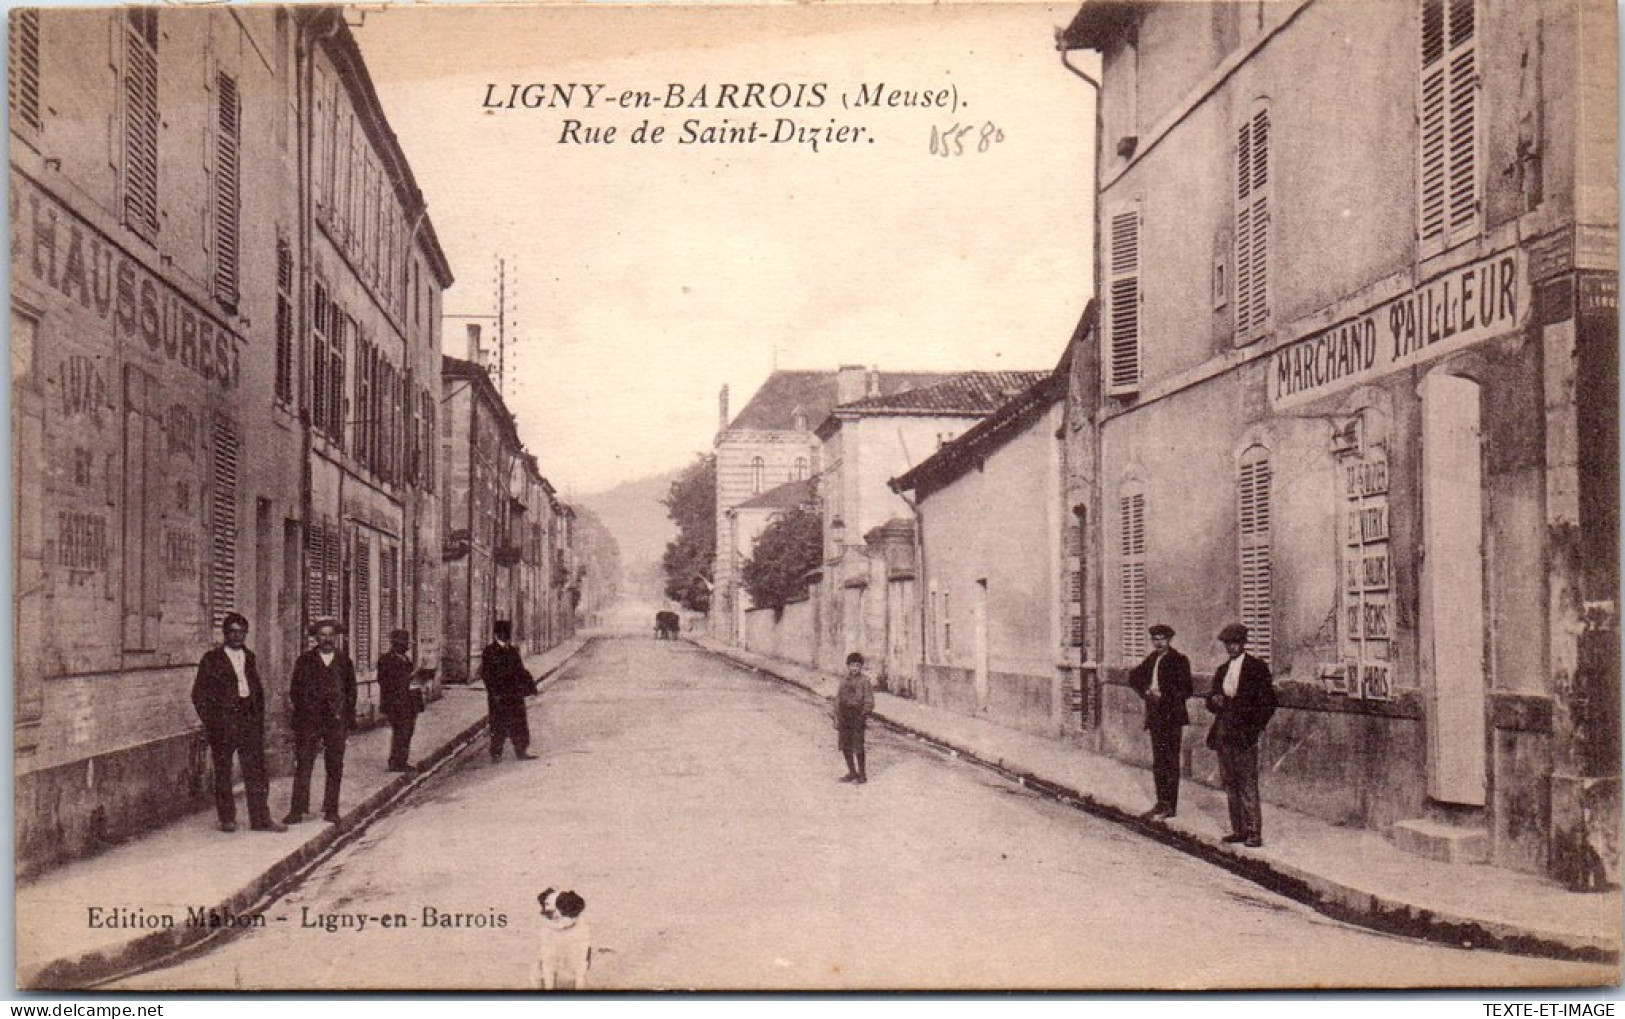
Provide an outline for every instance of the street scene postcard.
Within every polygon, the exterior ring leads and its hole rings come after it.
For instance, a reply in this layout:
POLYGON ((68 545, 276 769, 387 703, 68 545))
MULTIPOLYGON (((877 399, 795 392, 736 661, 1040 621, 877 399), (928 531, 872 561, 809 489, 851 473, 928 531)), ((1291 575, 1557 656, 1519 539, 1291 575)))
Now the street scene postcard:
POLYGON ((8 16, 15 983, 22 990, 904 991, 1612 987, 1621 979, 1617 12, 1608 0, 1069 0, 1063 3, 13 7, 8 16))

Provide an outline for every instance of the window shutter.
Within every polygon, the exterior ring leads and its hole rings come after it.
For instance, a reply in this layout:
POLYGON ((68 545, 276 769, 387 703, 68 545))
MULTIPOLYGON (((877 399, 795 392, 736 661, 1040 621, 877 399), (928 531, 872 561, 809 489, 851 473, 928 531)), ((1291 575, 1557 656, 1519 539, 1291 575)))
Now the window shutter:
POLYGON ((217 123, 214 177, 214 220, 215 234, 214 257, 215 294, 222 301, 234 306, 238 298, 240 222, 240 166, 241 108, 236 79, 226 74, 218 74, 216 82, 217 123))
POLYGON ((331 306, 330 360, 328 406, 328 431, 333 441, 341 450, 345 447, 345 371, 349 322, 336 303, 331 306))
POLYGON ((321 524, 312 524, 307 528, 306 543, 306 565, 307 575, 306 610, 307 622, 312 622, 325 614, 326 599, 325 595, 326 561, 326 530, 321 524))
POLYGON ((1268 108, 1259 108, 1238 131, 1236 170, 1235 281, 1235 329, 1237 341, 1244 343, 1256 338, 1268 327, 1269 164, 1270 130, 1268 108))
POLYGON ((37 131, 41 126, 40 105, 40 26, 38 10, 25 9, 12 11, 9 56, 9 69, 10 109, 13 117, 19 122, 37 131))
POLYGON ((210 605, 213 626, 219 628, 225 614, 236 609, 237 544, 238 540, 237 498, 240 465, 240 442, 232 422, 217 418, 214 424, 210 511, 211 550, 210 605))
POLYGON ((1147 646, 1146 623, 1146 599, 1144 494, 1136 492, 1120 497, 1120 590, 1121 644, 1124 657, 1131 658, 1145 655, 1147 646))
POLYGON ((157 14, 156 10, 139 8, 126 11, 124 97, 124 211, 126 223, 138 232, 149 236, 158 230, 157 178, 158 174, 157 150, 159 122, 158 111, 157 14))
POLYGON ((394 547, 381 544, 379 566, 379 611, 378 628, 381 636, 390 632, 398 625, 398 553, 394 547))
POLYGON ((355 586, 354 615, 354 630, 357 659, 364 663, 372 661, 371 542, 365 535, 358 533, 356 539, 354 577, 355 586))
POLYGON ((1477 230, 1480 201, 1477 165, 1477 87, 1475 27, 1475 0, 1424 0, 1422 13, 1421 72, 1419 103, 1419 231, 1423 255, 1434 253, 1477 230))
POLYGON ((328 425, 327 405, 329 384, 328 379, 329 344, 328 335, 332 326, 326 288, 319 283, 314 286, 312 304, 314 337, 310 345, 312 353, 311 396, 311 422, 316 429, 325 431, 328 425))
POLYGON ((293 397, 293 331, 292 312, 293 272, 291 250, 286 241, 278 240, 276 249, 277 265, 277 277, 275 397, 278 402, 290 404, 293 397))
POLYGON ((1238 487, 1238 503, 1240 562, 1240 597, 1241 621, 1250 631, 1250 643, 1256 656, 1268 659, 1271 651, 1272 619, 1271 514, 1271 467, 1266 451, 1256 448, 1246 454, 1241 465, 1238 487))
POLYGON ((1109 327, 1110 393, 1128 393, 1138 390, 1141 376, 1140 309, 1139 268, 1140 260, 1140 212, 1137 207, 1119 212, 1112 217, 1109 259, 1109 327))

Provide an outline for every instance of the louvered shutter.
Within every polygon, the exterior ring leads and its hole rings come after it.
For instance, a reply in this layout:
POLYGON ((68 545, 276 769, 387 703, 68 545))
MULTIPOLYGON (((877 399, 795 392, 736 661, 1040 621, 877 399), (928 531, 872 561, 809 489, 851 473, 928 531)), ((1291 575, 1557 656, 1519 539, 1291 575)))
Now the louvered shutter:
POLYGON ((218 73, 216 93, 217 113, 214 179, 214 280, 216 297, 228 304, 235 305, 239 289, 241 107, 236 80, 228 75, 218 73))
POLYGON ((40 107, 40 26, 38 10, 14 10, 11 14, 11 33, 9 51, 9 71, 10 111, 16 121, 37 131, 41 126, 40 107))
POLYGON ((1270 131, 1268 110, 1260 107, 1238 131, 1236 170, 1235 278, 1235 331, 1238 342, 1245 343, 1261 335, 1268 325, 1269 197, 1269 165, 1270 131))
POLYGON ((386 635, 398 625, 398 552, 393 546, 381 543, 379 562, 379 607, 378 630, 381 636, 386 635))
POLYGON ((1145 517, 1143 492, 1123 495, 1120 500, 1120 594, 1121 644, 1123 657, 1132 658, 1145 655, 1147 646, 1146 626, 1145 517))
POLYGON ((277 263, 277 281, 275 395, 278 401, 285 404, 291 403, 293 398, 293 271, 291 250, 286 241, 278 240, 276 249, 277 263))
POLYGON ((327 430, 333 441, 341 450, 345 445, 345 372, 349 322, 336 303, 331 306, 329 371, 328 414, 327 430))
POLYGON ((1110 373, 1109 392, 1128 393, 1138 390, 1141 376, 1140 303, 1140 210, 1132 207, 1113 215, 1110 224, 1108 332, 1110 373))
POLYGON ((372 660, 371 541, 364 535, 358 533, 356 537, 354 572, 355 587, 353 612, 354 622, 353 630, 357 659, 364 663, 372 660))
POLYGON ((1477 164, 1477 92, 1475 0, 1424 0, 1422 14, 1419 131, 1419 232, 1423 255, 1431 254, 1477 232, 1480 203, 1477 164))
POLYGON ((325 572, 326 530, 321 524, 312 524, 307 527, 306 538, 306 572, 307 576, 306 607, 307 622, 311 622, 325 614, 325 572))
POLYGON ((157 151, 159 127, 158 107, 157 11, 149 9, 131 9, 126 12, 124 94, 124 147, 123 204, 126 223, 139 232, 149 236, 158 230, 158 162, 157 151))
POLYGON ((210 572, 210 608, 213 626, 218 629, 225 614, 237 608, 236 595, 238 528, 237 500, 240 466, 240 440, 232 423, 224 419, 216 419, 213 430, 210 508, 211 561, 210 572))
POLYGON ((312 311, 313 315, 313 338, 310 344, 312 364, 310 420, 316 429, 325 431, 328 425, 327 404, 328 400, 329 350, 328 334, 331 328, 330 313, 326 288, 318 282, 313 289, 312 311))
POLYGON ((1241 622, 1250 630, 1250 643, 1254 654, 1267 660, 1270 656, 1272 629, 1271 500, 1271 468, 1267 453, 1255 448, 1244 456, 1240 469, 1238 492, 1240 598, 1241 622))

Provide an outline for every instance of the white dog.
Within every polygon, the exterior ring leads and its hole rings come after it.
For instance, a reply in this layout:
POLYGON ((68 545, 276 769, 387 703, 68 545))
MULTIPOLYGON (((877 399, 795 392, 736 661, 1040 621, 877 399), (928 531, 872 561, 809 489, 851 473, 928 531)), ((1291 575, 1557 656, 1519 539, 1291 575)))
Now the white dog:
POLYGON ((532 984, 538 990, 585 990, 592 955, 590 929, 581 915, 585 907, 584 898, 572 891, 559 891, 549 888, 537 897, 543 919, 537 958, 532 971, 532 984))

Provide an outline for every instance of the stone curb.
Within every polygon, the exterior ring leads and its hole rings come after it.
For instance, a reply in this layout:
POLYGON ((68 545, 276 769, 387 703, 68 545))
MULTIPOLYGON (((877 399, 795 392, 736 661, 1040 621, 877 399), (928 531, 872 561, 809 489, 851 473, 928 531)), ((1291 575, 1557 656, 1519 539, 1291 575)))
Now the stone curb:
MULTIPOLYGON (((337 824, 329 825, 270 865, 262 874, 212 908, 220 914, 245 915, 258 903, 275 897, 367 827, 397 801, 426 782, 475 743, 488 727, 484 715, 460 730, 430 754, 420 757, 418 772, 397 775, 346 813, 337 824)), ((215 938, 240 933, 232 928, 192 928, 185 925, 149 933, 110 949, 100 949, 46 963, 29 973, 17 973, 17 987, 24 990, 81 990, 144 970, 168 957, 196 949, 215 938)), ((591 636, 537 677, 539 686, 599 639, 591 636)))
MULTIPOLYGON (((1515 954, 1581 962, 1619 964, 1619 945, 1604 938, 1527 928, 1512 923, 1468 917, 1419 906, 1342 883, 1291 864, 1242 853, 1215 840, 1160 820, 1150 821, 1111 802, 1042 777, 920 729, 876 710, 871 717, 895 732, 992 771, 1047 798, 1120 825, 1228 871, 1340 921, 1387 933, 1427 940, 1460 948, 1487 949, 1515 954)), ((829 697, 801 681, 737 656, 727 646, 687 638, 698 647, 717 654, 738 666, 828 701, 829 697)))

